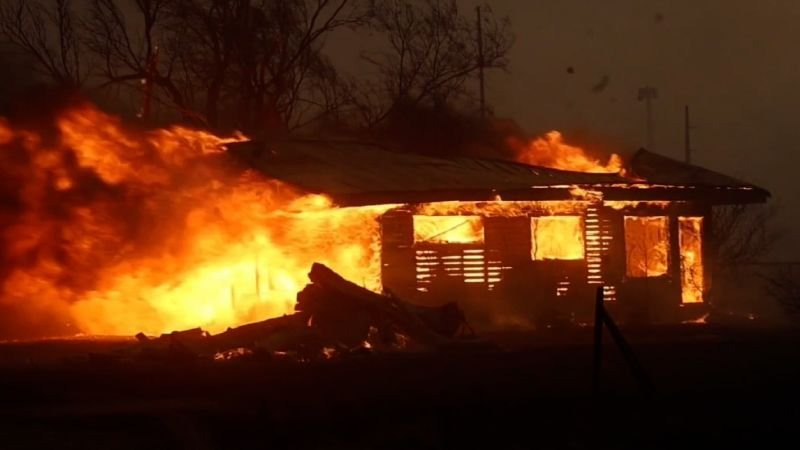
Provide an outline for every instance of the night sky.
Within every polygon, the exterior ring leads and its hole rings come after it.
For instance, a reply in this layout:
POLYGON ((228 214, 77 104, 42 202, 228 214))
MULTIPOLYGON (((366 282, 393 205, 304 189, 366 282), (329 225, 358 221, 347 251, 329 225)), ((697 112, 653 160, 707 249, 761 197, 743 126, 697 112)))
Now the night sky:
MULTIPOLYGON (((785 229, 800 228, 800 203, 797 182, 800 177, 800 125, 796 124, 800 98, 800 59, 797 46, 800 41, 800 2, 792 0, 598 0, 489 0, 497 16, 510 15, 517 40, 511 55, 510 73, 495 72, 489 76, 488 97, 498 117, 513 118, 529 132, 538 133, 552 129, 593 134, 622 142, 628 151, 645 145, 644 105, 636 100, 638 88, 648 85, 658 88, 659 97, 655 102, 655 151, 668 156, 683 159, 683 108, 686 103, 692 108, 694 163, 758 184, 770 190, 780 206, 779 225, 785 229)), ((331 55, 355 64, 360 43, 350 36, 331 43, 331 55)), ((787 235, 773 258, 799 260, 800 244, 787 235)), ((463 0, 464 14, 471 14, 477 1, 463 0)))

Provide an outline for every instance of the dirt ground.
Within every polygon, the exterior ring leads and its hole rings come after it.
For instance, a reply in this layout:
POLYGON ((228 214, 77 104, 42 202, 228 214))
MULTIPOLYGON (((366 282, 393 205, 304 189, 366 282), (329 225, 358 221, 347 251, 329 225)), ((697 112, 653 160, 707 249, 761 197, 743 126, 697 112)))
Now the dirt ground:
POLYGON ((222 362, 177 360, 121 361, 101 356, 133 342, 129 340, 93 339, 0 344, 0 449, 147 449, 170 448, 205 449, 269 448, 328 449, 431 449, 464 448, 509 449, 684 448, 702 445, 708 448, 771 448, 795 440, 800 410, 800 331, 753 326, 732 328, 684 326, 624 330, 657 389, 654 395, 645 397, 614 347, 606 340, 601 395, 591 395, 591 332, 589 328, 531 333, 506 333, 487 336, 499 344, 502 350, 423 354, 373 354, 305 364, 256 358, 222 362))

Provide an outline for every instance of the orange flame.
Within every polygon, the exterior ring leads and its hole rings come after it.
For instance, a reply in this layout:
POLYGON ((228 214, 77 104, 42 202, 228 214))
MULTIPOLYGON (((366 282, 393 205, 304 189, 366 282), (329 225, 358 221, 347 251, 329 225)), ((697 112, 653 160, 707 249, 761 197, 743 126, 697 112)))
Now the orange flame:
POLYGON ((484 240, 484 228, 482 219, 478 216, 428 216, 414 215, 413 219, 415 242, 442 243, 482 243, 484 240))
POLYGON ((515 139, 511 140, 510 144, 517 152, 516 160, 523 163, 555 169, 578 172, 597 173, 619 173, 623 171, 623 160, 618 154, 612 154, 606 162, 591 156, 582 148, 570 145, 564 142, 562 134, 558 131, 550 131, 543 136, 528 142, 522 142, 515 139))
POLYGON ((661 201, 615 201, 605 200, 603 203, 605 206, 618 211, 622 211, 629 208, 646 207, 665 209, 674 203, 679 203, 681 202, 661 201))
POLYGON ((525 217, 533 215, 564 214, 575 214, 585 212, 588 202, 577 200, 549 201, 489 201, 485 202, 451 201, 428 203, 416 205, 415 214, 435 216, 462 216, 505 217, 525 217))
MULTIPOLYGON (((224 153, 226 144, 247 139, 240 135, 224 137, 182 127, 154 130, 136 130, 84 103, 63 112, 45 129, 18 127, 0 117, 0 194, 6 200, 0 209, 0 254, 3 264, 0 274, 0 303, 25 309, 32 316, 47 311, 87 334, 154 334, 199 326, 211 332, 293 311, 296 293, 308 282, 306 272, 313 262, 322 262, 349 279, 375 291, 381 289, 379 216, 398 205, 338 208, 324 195, 303 195, 283 183, 229 170, 215 155, 224 153)), ((592 260, 584 241, 592 239, 582 218, 589 206, 603 201, 601 193, 572 186, 572 200, 531 202, 443 202, 413 206, 414 242, 483 244, 485 218, 502 217, 530 218, 532 260, 592 260)), ((669 243, 667 217, 624 217, 628 277, 662 276, 668 273, 669 243)), ((622 170, 622 160, 615 154, 604 164, 579 148, 564 144, 559 132, 554 132, 521 147, 522 162, 567 170, 614 173, 622 170)), ((681 219, 681 246, 684 302, 702 301, 702 268, 699 221, 681 219)), ((668 207, 669 202, 603 202, 606 206, 620 210, 637 206, 668 207)))
POLYGON ((307 270, 315 260, 329 265, 344 276, 372 289, 381 288, 377 217, 392 205, 337 209, 328 198, 312 195, 302 196, 282 183, 234 173, 206 155, 223 152, 225 143, 243 140, 242 135, 223 138, 205 132, 178 127, 148 131, 134 130, 90 105, 79 105, 60 114, 50 129, 17 129, 0 120, 0 153, 4 182, 0 187, 14 208, 2 212, 2 256, 4 264, 0 302, 23 309, 32 317, 42 312, 59 314, 81 332, 96 334, 131 334, 141 331, 150 334, 200 326, 212 332, 243 323, 292 312, 296 293, 307 281, 307 270))
POLYGON ((4 145, 12 141, 14 137, 14 133, 4 119, 0 118, 0 145, 4 145))
POLYGON ((627 276, 636 278, 647 277, 658 277, 668 274, 669 254, 669 219, 665 216, 625 216, 624 221, 627 264, 627 276))
POLYGON ((679 217, 679 237, 681 264, 682 298, 683 303, 703 303, 704 279, 702 253, 702 217, 679 217))
POLYGON ((584 243, 584 230, 581 216, 543 216, 531 218, 531 226, 532 244, 531 255, 533 260, 577 260, 584 259, 585 248, 584 243))

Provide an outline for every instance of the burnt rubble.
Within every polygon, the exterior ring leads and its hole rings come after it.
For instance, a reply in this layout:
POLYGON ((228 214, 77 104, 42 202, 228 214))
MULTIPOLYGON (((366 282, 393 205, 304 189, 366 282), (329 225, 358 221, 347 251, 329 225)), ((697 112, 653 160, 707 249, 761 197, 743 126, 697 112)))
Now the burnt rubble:
POLYGON ((348 281, 323 264, 314 263, 309 274, 310 284, 297 294, 296 313, 232 328, 213 336, 199 328, 163 334, 155 339, 140 333, 136 336, 138 342, 134 347, 137 357, 148 359, 203 359, 226 360, 257 356, 298 361, 308 361, 375 352, 436 351, 486 348, 490 344, 477 338, 456 302, 436 307, 420 306, 403 301, 392 294, 377 294, 348 281))

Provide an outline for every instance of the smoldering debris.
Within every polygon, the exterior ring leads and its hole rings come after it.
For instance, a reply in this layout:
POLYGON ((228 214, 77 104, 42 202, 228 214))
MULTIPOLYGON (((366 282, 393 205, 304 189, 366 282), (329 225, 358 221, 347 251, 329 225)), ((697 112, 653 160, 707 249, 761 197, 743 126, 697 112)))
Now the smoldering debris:
POLYGON ((165 333, 158 337, 148 337, 141 333, 136 336, 137 343, 117 354, 121 357, 151 360, 173 360, 202 359, 224 361, 254 358, 307 362, 382 352, 419 352, 490 349, 492 345, 477 337, 466 321, 464 313, 455 302, 436 307, 415 305, 402 300, 391 294, 385 295, 374 293, 347 280, 323 264, 314 263, 309 274, 310 283, 297 294, 296 313, 240 326, 212 335, 199 328, 165 333))

